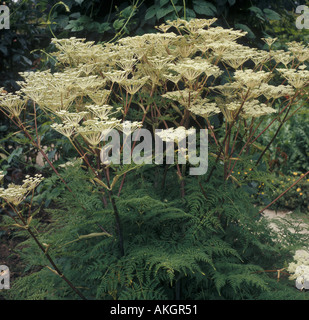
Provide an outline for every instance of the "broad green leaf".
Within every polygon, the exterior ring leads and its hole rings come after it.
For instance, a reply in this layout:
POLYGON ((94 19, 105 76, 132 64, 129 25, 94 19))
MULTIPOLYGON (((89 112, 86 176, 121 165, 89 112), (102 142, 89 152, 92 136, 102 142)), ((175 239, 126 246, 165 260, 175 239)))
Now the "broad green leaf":
POLYGON ((7 156, 5 154, 1 153, 0 154, 0 158, 5 159, 7 159, 7 156))
POLYGON ((2 45, 0 45, 0 50, 3 54, 4 55, 6 56, 8 53, 7 47, 6 47, 2 45))
POLYGON ((25 63, 29 65, 32 65, 32 61, 26 57, 25 56, 21 56, 25 63))
POLYGON ((81 31, 85 28, 77 21, 79 20, 73 20, 69 21, 69 23, 64 29, 68 30, 72 30, 73 32, 76 31, 81 31))
POLYGON ((162 7, 169 2, 171 1, 169 0, 160 0, 160 7, 162 7))
POLYGON ((276 12, 270 9, 267 8, 263 10, 265 14, 266 17, 270 20, 280 20, 281 18, 281 16, 276 12))
POLYGON ((248 37, 252 39, 256 38, 255 37, 255 36, 251 29, 247 26, 243 24, 235 24, 235 28, 238 29, 240 29, 244 31, 248 32, 248 37))
POLYGON ((121 15, 125 18, 126 18, 126 19, 130 17, 131 14, 132 16, 132 11, 137 11, 131 7, 133 6, 130 6, 121 11, 121 15))
POLYGON ((214 16, 217 12, 217 10, 215 6, 213 4, 206 1, 198 0, 194 0, 193 3, 193 8, 196 13, 199 14, 210 16, 214 16))
POLYGON ((260 8, 253 6, 248 9, 253 12, 254 12, 259 19, 263 21, 265 21, 264 16, 263 18, 264 14, 263 12, 260 8))
POLYGON ((248 9, 251 11, 258 14, 263 15, 263 11, 259 8, 255 6, 252 6, 248 9))
POLYGON ((81 16, 80 12, 78 12, 70 14, 70 17, 73 18, 77 19, 81 16))
POLYGON ((174 11, 174 10, 173 6, 170 6, 166 8, 161 8, 156 12, 156 16, 158 20, 170 13, 174 11))
POLYGON ((157 8, 154 4, 153 6, 149 7, 146 12, 145 16, 145 20, 148 20, 152 18, 156 15, 157 8))
POLYGON ((77 21, 81 23, 89 23, 93 21, 91 18, 85 15, 82 15, 77 21))
POLYGON ((97 31, 100 33, 104 33, 106 31, 110 30, 111 28, 109 23, 107 22, 103 22, 105 23, 101 23, 97 31))
POLYGON ((50 151, 47 156, 48 156, 48 159, 51 160, 54 158, 57 151, 57 149, 53 149, 55 150, 50 151))
POLYGON ((119 30, 124 25, 125 21, 125 19, 118 19, 114 21, 113 26, 115 30, 119 30))
POLYGON ((20 148, 15 149, 10 155, 7 159, 7 162, 10 163, 14 157, 15 156, 19 157, 22 153, 23 149, 24 148, 18 147, 20 148))
POLYGON ((196 16, 195 12, 193 11, 195 10, 190 9, 186 9, 186 17, 189 18, 195 18, 196 16))

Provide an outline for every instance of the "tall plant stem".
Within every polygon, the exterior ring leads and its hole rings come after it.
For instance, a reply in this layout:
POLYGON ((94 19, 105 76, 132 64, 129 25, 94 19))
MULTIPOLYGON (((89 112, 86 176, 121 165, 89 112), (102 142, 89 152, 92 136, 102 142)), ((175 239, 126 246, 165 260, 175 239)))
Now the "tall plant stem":
MULTIPOLYGON (((122 229, 120 216, 112 189, 110 184, 110 180, 108 172, 104 167, 103 170, 106 180, 108 189, 108 193, 110 201, 112 205, 115 217, 116 228, 118 236, 121 256, 125 256, 124 247, 124 242, 122 229)), ((94 150, 94 151, 97 157, 98 166, 99 166, 100 156, 99 151, 98 149, 94 150)), ((102 178, 100 174, 96 174, 97 178, 101 180, 102 178)))
POLYGON ((224 150, 225 143, 230 134, 233 127, 238 118, 239 115, 246 101, 250 91, 250 89, 248 89, 248 90, 245 97, 234 118, 230 124, 228 129, 225 135, 218 154, 216 158, 215 164, 212 167, 206 179, 206 182, 210 182, 209 181, 214 171, 222 153, 224 150))
MULTIPOLYGON (((126 176, 126 172, 123 176, 118 192, 118 196, 119 196, 123 187, 126 176)), ((144 112, 143 117, 141 123, 143 124, 145 120, 147 113, 151 105, 149 104, 148 104, 144 112)), ((136 143, 136 142, 135 140, 131 151, 132 154, 135 145, 136 143)), ((150 94, 150 96, 151 98, 154 92, 154 88, 153 88, 150 94)), ((139 136, 139 131, 138 134, 139 136)))
POLYGON ((278 200, 286 193, 292 188, 300 181, 304 178, 309 174, 309 171, 308 171, 303 175, 289 187, 275 199, 269 204, 265 207, 259 211, 257 215, 261 214, 262 212, 268 208, 278 200))
POLYGON ((124 246, 124 241, 120 217, 113 192, 110 187, 110 181, 107 174, 106 170, 105 169, 103 170, 107 181, 107 185, 109 189, 108 192, 109 196, 113 209, 115 217, 116 227, 118 235, 119 241, 120 250, 121 256, 124 256, 125 255, 124 246))
POLYGON ((276 138, 283 125, 286 121, 288 115, 291 109, 292 105, 293 102, 297 95, 297 91, 294 96, 289 103, 288 108, 285 115, 283 119, 280 123, 280 124, 271 140, 262 152, 256 163, 256 167, 259 164, 265 153, 270 147, 276 138))
POLYGON ((230 143, 231 131, 230 134, 229 134, 227 139, 226 140, 225 144, 224 157, 224 181, 226 180, 227 176, 228 169, 229 155, 229 147, 230 143))
MULTIPOLYGON (((28 131, 24 126, 20 120, 21 119, 17 118, 17 122, 15 121, 4 112, 3 112, 12 122, 24 132, 32 144, 33 146, 37 148, 53 170, 60 179, 65 186, 68 190, 73 196, 79 202, 75 195, 71 189, 67 184, 58 171, 51 162, 46 154, 42 149, 40 145, 34 141, 34 140, 28 131)), ((81 203, 81 207, 86 211, 86 209, 81 203)), ((104 229, 100 226, 98 226, 102 229, 104 229)), ((109 234, 108 232, 104 230, 106 232, 109 234)), ((3 110, 0 109, 2 112, 3 110)))
POLYGON ((24 225, 25 228, 29 234, 31 236, 45 256, 50 263, 54 269, 55 270, 51 270, 54 272, 67 283, 74 292, 83 300, 87 300, 85 296, 64 276, 53 260, 50 256, 46 251, 46 250, 32 231, 30 227, 29 227, 27 223, 19 213, 17 209, 8 202, 6 201, 12 209, 17 215, 20 219, 24 225))
POLYGON ((44 158, 48 163, 52 169, 64 184, 69 191, 72 192, 72 191, 70 188, 61 176, 57 170, 51 162, 46 154, 42 149, 40 145, 34 141, 34 140, 22 123, 18 118, 19 122, 17 124, 19 128, 21 128, 24 132, 33 145, 38 149, 44 158))

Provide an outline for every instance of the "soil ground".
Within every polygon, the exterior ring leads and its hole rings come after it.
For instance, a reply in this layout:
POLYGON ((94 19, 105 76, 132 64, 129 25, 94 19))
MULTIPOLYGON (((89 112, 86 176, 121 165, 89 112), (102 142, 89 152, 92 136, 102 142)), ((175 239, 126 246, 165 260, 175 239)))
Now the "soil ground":
POLYGON ((280 211, 266 210, 263 212, 263 216, 268 219, 269 219, 274 222, 270 225, 277 231, 278 229, 275 223, 276 220, 281 219, 288 220, 290 223, 290 231, 296 232, 295 231, 296 229, 297 231, 303 234, 309 234, 309 226, 308 222, 304 222, 306 221, 300 217, 294 217, 292 211, 280 211))

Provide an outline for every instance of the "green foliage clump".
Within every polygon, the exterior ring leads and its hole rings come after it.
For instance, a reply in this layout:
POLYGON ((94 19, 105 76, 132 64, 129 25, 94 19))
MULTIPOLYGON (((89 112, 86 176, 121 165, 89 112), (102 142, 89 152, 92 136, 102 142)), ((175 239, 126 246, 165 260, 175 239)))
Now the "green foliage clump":
MULTIPOLYGON (((161 190, 159 181, 146 169, 141 169, 138 180, 135 174, 129 175, 120 197, 116 197, 122 220, 125 256, 121 256, 114 222, 112 206, 103 207, 99 190, 89 181, 88 173, 76 165, 63 172, 75 196, 68 191, 64 191, 55 203, 57 208, 47 210, 50 216, 51 224, 42 223, 36 226, 40 239, 52 257, 60 265, 63 272, 84 294, 89 299, 257 299, 271 293, 274 289, 274 281, 262 271, 275 264, 279 265, 289 258, 289 251, 274 241, 270 229, 265 222, 256 216, 257 210, 251 203, 247 193, 219 183, 219 178, 215 184, 210 185, 201 180, 207 197, 205 197, 197 186, 195 178, 187 179, 185 199, 177 197, 179 191, 178 184, 173 177, 168 177, 166 187, 161 190)), ((11 299, 75 299, 71 291, 62 285, 61 278, 46 268, 45 255, 39 255, 31 239, 20 244, 20 251, 31 273, 16 280, 10 294, 11 299)), ((288 287, 275 286, 275 291, 285 293, 288 287)), ((296 295, 295 289, 290 289, 289 294, 296 295)))

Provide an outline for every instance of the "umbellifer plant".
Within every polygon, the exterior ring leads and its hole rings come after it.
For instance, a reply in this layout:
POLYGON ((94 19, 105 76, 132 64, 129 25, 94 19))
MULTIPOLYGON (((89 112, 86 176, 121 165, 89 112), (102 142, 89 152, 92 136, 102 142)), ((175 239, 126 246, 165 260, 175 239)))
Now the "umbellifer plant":
MULTIPOLYGON (((42 149, 37 129, 36 109, 40 108, 54 123, 50 127, 66 137, 89 169, 89 179, 102 189, 102 202, 104 207, 112 204, 121 258, 126 255, 123 234, 123 227, 117 204, 117 196, 121 196, 127 173, 139 166, 101 163, 100 151, 106 143, 103 136, 112 130, 122 130, 127 125, 137 132, 143 127, 155 133, 155 129, 189 128, 194 127, 208 131, 211 144, 211 155, 214 159, 205 177, 205 182, 210 184, 215 171, 222 170, 222 184, 232 183, 240 186, 256 179, 250 176, 262 161, 265 154, 287 119, 305 105, 309 77, 306 62, 309 58, 309 47, 299 43, 288 43, 289 51, 272 50, 272 45, 276 39, 264 39, 269 48, 266 52, 237 43, 246 33, 242 31, 212 26, 217 20, 193 19, 189 21, 178 19, 156 27, 161 32, 120 39, 115 43, 97 44, 76 38, 51 40, 57 50, 53 55, 58 62, 56 73, 49 70, 23 73, 24 81, 19 82, 20 90, 14 94, 2 93, 0 97, 1 111, 10 118, 39 150, 70 192, 70 188, 42 149), (276 121, 281 122, 271 142, 262 148, 256 144, 258 139, 276 121), (252 167, 242 182, 234 172, 243 165, 242 156, 251 156, 252 167), (33 128, 23 123, 21 115, 31 104, 34 111, 33 128), (273 120, 263 129, 263 118, 273 115, 273 120), (222 118, 220 123, 213 121, 222 118)), ((176 162, 175 166, 180 182, 181 197, 185 198, 185 183, 188 173, 186 164, 176 162)), ((202 194, 207 198, 203 185, 199 183, 202 194)), ((166 165, 163 181, 170 166, 166 165)))

